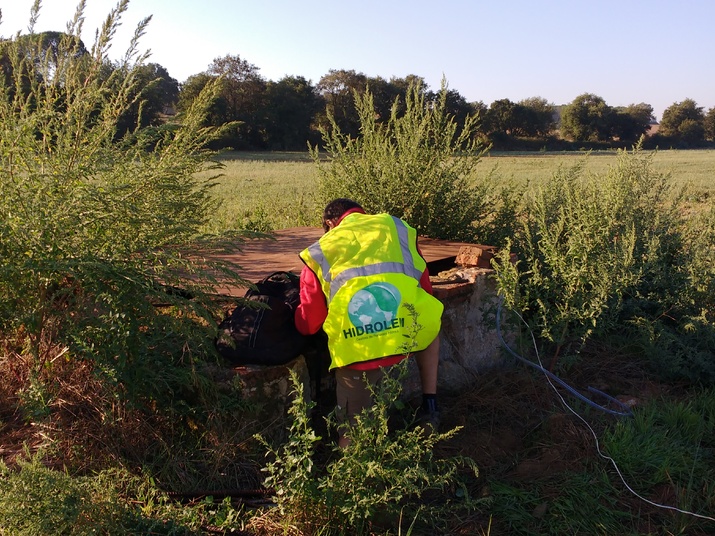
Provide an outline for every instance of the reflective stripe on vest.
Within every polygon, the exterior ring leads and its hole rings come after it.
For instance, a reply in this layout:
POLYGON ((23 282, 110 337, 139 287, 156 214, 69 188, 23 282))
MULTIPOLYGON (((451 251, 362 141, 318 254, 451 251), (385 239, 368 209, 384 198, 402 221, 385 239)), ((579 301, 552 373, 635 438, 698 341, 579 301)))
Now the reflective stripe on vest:
POLYGON ((330 273, 330 266, 319 242, 312 244, 308 249, 310 255, 315 262, 319 264, 324 281, 330 285, 330 295, 328 300, 329 304, 337 292, 347 281, 356 277, 375 275, 385 273, 402 273, 416 279, 419 283, 422 273, 414 267, 414 261, 409 244, 409 232, 403 221, 397 217, 391 216, 396 227, 403 259, 403 263, 395 262, 386 262, 350 268, 343 271, 333 280, 330 273))

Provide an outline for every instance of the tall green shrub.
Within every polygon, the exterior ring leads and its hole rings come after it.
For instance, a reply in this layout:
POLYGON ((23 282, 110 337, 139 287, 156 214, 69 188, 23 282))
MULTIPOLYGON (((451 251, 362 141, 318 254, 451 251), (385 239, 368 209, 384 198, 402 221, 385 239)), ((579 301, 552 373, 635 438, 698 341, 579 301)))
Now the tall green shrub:
POLYGON ((551 345, 553 366, 564 348, 597 335, 615 334, 627 338, 629 348, 643 353, 661 376, 667 379, 715 384, 715 262, 715 209, 690 204, 686 189, 676 189, 669 176, 655 172, 652 167, 652 154, 645 154, 637 146, 632 152, 622 151, 615 165, 605 173, 585 175, 582 164, 561 170, 549 181, 526 196, 524 218, 509 244, 520 260, 517 266, 512 265, 505 250, 496 266, 500 289, 509 307, 522 311, 537 335, 551 345))
POLYGON ((168 518, 166 508, 158 515, 151 511, 157 502, 155 497, 151 497, 147 504, 139 506, 140 501, 125 502, 118 490, 129 481, 129 477, 120 472, 102 474, 95 477, 73 477, 64 472, 44 467, 39 455, 20 461, 18 469, 13 471, 0 461, 0 534, 63 534, 75 536, 94 534, 165 534, 169 535, 195 534, 174 519, 168 518))
MULTIPOLYGON (((36 1, 28 34, 5 40, 0 49, 4 75, 0 79, 0 333, 3 351, 20 366, 27 366, 32 377, 52 383, 52 364, 88 359, 124 392, 133 391, 143 399, 173 398, 166 388, 177 379, 174 364, 195 352, 206 353, 204 338, 190 336, 197 323, 187 321, 188 316, 211 318, 200 297, 210 291, 215 272, 201 258, 184 253, 185 246, 197 239, 197 231, 212 209, 211 180, 197 181, 196 172, 204 168, 209 154, 202 149, 215 133, 201 127, 203 116, 217 89, 210 83, 176 128, 157 132, 136 129, 128 136, 116 141, 117 121, 141 96, 136 70, 147 57, 137 49, 149 19, 140 22, 123 58, 113 65, 107 56, 115 31, 129 2, 122 0, 108 17, 87 53, 79 38, 83 17, 84 1, 52 54, 32 28, 40 10, 36 1), (167 314, 157 303, 181 308, 185 314, 167 314)), ((239 279, 229 269, 222 275, 239 279)))
POLYGON ((631 322, 641 336, 645 351, 661 375, 670 380, 682 380, 709 385, 715 384, 715 292, 715 208, 709 207, 690 215, 681 226, 676 246, 668 257, 670 269, 657 271, 658 276, 646 281, 645 290, 640 292, 631 303, 631 322))
POLYGON ((378 118, 371 91, 354 95, 360 123, 360 135, 354 138, 342 132, 332 117, 331 128, 323 130, 323 140, 329 161, 324 161, 317 147, 312 148, 312 154, 319 171, 319 192, 323 205, 336 197, 349 197, 359 202, 370 212, 386 212, 405 219, 422 235, 438 238, 486 242, 481 225, 495 213, 500 188, 488 177, 479 179, 475 170, 486 149, 481 146, 476 136, 478 118, 472 115, 466 119, 463 129, 459 130, 455 121, 448 113, 446 107, 448 92, 445 83, 434 101, 428 101, 421 85, 413 84, 409 87, 404 104, 395 99, 389 118, 378 118))
POLYGON ((517 268, 505 259, 496 265, 498 281, 509 305, 524 312, 538 335, 553 344, 553 361, 557 358, 563 346, 575 341, 583 341, 597 330, 604 330, 617 324, 626 293, 647 292, 644 281, 652 288, 664 285, 676 275, 669 258, 674 242, 673 227, 677 222, 676 212, 677 202, 667 177, 654 171, 651 166, 651 156, 636 149, 631 153, 621 152, 617 164, 602 175, 585 175, 582 163, 570 168, 560 169, 551 180, 531 193, 526 202, 527 217, 523 220, 513 243, 520 262, 517 268))

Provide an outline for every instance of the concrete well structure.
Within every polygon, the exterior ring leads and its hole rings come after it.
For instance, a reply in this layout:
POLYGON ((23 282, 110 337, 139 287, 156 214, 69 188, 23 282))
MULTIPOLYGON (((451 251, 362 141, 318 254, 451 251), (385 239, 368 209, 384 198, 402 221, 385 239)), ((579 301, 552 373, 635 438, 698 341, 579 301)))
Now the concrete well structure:
MULTIPOLYGON (((496 251, 494 247, 425 238, 419 238, 420 249, 427 262, 435 296, 445 305, 440 345, 439 391, 444 392, 455 392, 473 387, 482 371, 504 364, 504 356, 496 329, 495 315, 497 303, 496 286, 490 261, 496 251)), ((222 260, 233 262, 239 266, 241 275, 249 281, 257 281, 278 270, 299 273, 303 265, 297 254, 322 236, 323 229, 310 227, 299 227, 274 232, 275 240, 248 240, 237 254, 220 256, 222 260)), ((265 396, 274 399, 286 399, 291 390, 288 370, 293 369, 305 384, 305 393, 311 393, 305 360, 300 357, 287 365, 278 367, 244 366, 233 369, 234 381, 238 381, 245 396, 265 396)), ((410 365, 410 372, 404 387, 404 395, 407 399, 422 393, 414 359, 410 365)), ((239 297, 245 293, 245 288, 227 288, 218 289, 223 294, 239 297)), ((323 386, 330 386, 330 376, 325 374, 323 386)))

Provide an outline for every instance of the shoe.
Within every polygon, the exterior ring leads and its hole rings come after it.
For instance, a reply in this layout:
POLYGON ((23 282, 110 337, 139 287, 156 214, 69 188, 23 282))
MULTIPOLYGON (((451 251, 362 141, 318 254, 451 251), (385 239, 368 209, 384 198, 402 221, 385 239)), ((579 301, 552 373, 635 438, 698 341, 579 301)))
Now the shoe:
POLYGON ((440 424, 441 420, 439 411, 430 411, 420 408, 417 412, 415 418, 416 426, 423 428, 428 433, 439 433, 440 424))

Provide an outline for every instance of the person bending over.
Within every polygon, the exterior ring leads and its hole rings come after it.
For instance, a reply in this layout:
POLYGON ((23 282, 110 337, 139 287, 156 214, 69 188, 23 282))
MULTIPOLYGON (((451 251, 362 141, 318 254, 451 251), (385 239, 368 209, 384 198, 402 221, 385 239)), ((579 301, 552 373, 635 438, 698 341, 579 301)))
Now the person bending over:
MULTIPOLYGON (((423 395, 419 419, 435 429, 439 426, 439 413, 436 402, 439 353, 439 336, 443 304, 433 296, 426 262, 418 250, 416 230, 399 218, 386 214, 368 215, 358 203, 350 199, 340 198, 332 201, 325 207, 323 217, 324 236, 301 252, 300 256, 305 265, 300 274, 300 303, 295 312, 295 323, 298 330, 307 336, 316 333, 322 328, 327 335, 331 361, 330 369, 335 370, 337 403, 340 417, 354 423, 354 417, 372 404, 370 392, 363 379, 364 374, 372 385, 378 382, 387 369, 414 353, 420 373, 423 395), (415 320, 421 329, 415 329, 415 320)), ((338 442, 341 447, 347 446, 351 440, 340 432, 338 442)))

